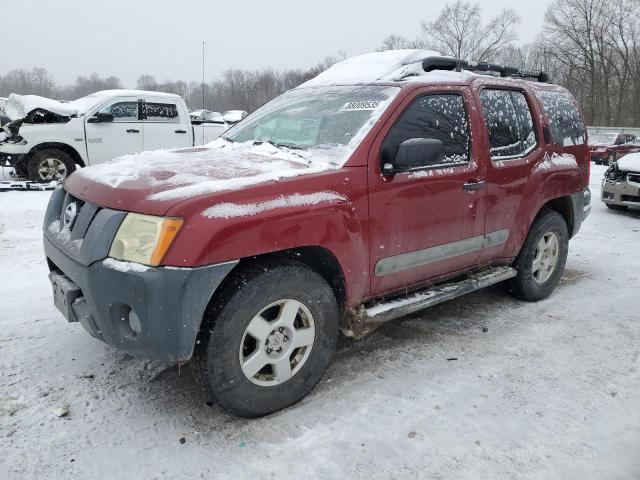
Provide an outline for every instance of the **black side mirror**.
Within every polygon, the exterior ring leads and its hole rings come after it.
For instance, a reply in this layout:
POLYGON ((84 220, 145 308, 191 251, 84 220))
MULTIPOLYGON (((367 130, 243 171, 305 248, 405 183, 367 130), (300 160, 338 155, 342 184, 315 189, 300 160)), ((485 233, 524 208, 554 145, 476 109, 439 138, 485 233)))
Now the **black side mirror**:
POLYGON ((113 122, 114 120, 114 115, 110 113, 104 113, 98 112, 93 116, 89 118, 87 122, 90 123, 106 123, 113 122))
POLYGON ((384 173, 393 173, 411 170, 416 168, 433 166, 442 164, 444 159, 444 145, 441 140, 420 138, 413 138, 400 143, 393 165, 384 165, 384 173))

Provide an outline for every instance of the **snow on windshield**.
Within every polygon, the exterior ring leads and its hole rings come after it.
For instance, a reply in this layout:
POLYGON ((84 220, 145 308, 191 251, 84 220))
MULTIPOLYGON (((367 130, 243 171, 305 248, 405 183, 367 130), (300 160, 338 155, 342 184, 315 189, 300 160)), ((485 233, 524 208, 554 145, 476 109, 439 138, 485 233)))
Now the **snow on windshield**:
POLYGON ((225 138, 234 142, 266 142, 279 146, 332 158, 334 163, 343 164, 382 114, 401 89, 397 87, 369 86, 348 86, 344 87, 324 87, 315 89, 301 88, 292 90, 282 95, 255 112, 240 124, 226 133, 225 138))

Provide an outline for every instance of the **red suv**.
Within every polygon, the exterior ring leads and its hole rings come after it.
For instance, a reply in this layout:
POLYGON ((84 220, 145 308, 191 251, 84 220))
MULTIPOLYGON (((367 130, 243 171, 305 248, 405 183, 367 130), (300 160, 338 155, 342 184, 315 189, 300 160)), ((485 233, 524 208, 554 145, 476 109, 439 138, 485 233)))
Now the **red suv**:
POLYGON ((598 164, 613 166, 616 160, 627 154, 640 151, 640 144, 634 135, 622 133, 605 133, 597 132, 589 135, 589 146, 591 153, 591 160, 598 164))
POLYGON ((300 400, 319 382, 333 355, 339 330, 351 337, 359 337, 390 320, 495 283, 508 281, 510 292, 531 302, 550 296, 563 274, 569 243, 590 210, 589 155, 583 123, 573 98, 566 90, 545 82, 545 74, 434 56, 431 52, 396 51, 364 55, 342 62, 311 81, 275 99, 239 123, 209 147, 143 153, 76 172, 52 195, 44 225, 44 243, 56 305, 69 321, 79 321, 92 336, 140 358, 191 363, 195 376, 222 406, 237 415, 252 417, 268 414, 300 400))

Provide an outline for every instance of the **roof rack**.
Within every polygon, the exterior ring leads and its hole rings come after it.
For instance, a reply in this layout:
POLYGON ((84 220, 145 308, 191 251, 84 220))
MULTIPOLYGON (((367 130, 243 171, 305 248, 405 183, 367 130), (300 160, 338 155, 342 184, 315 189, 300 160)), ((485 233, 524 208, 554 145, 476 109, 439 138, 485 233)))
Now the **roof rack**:
POLYGON ((512 77, 536 79, 539 82, 550 83, 550 78, 548 74, 544 72, 536 70, 523 69, 482 62, 481 63, 468 61, 450 57, 429 57, 424 59, 422 63, 423 69, 427 72, 435 70, 441 70, 460 71, 464 70, 478 72, 497 73, 502 77, 512 77))

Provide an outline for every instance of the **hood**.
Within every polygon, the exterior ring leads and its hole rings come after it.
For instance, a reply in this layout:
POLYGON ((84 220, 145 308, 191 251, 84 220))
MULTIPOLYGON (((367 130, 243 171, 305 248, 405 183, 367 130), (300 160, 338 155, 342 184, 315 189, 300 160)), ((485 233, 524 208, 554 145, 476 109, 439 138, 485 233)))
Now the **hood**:
POLYGON ((617 161, 617 166, 618 170, 622 171, 631 172, 640 172, 640 153, 633 153, 624 156, 617 161))
POLYGON ((33 112, 39 112, 41 116, 52 118, 62 118, 66 119, 84 114, 90 109, 104 101, 105 97, 99 92, 96 94, 90 95, 73 101, 65 102, 35 95, 25 95, 11 94, 8 98, 5 110, 6 116, 13 120, 17 120, 33 116, 33 112))
POLYGON ((339 167, 331 159, 309 152, 299 152, 275 147, 271 144, 233 143, 223 140, 218 140, 204 147, 175 150, 160 150, 125 156, 104 164, 81 169, 69 177, 65 184, 65 189, 77 198, 110 208, 156 215, 163 215, 173 206, 189 198, 221 192, 242 189, 254 185, 277 181, 286 178, 312 174, 339 167))

